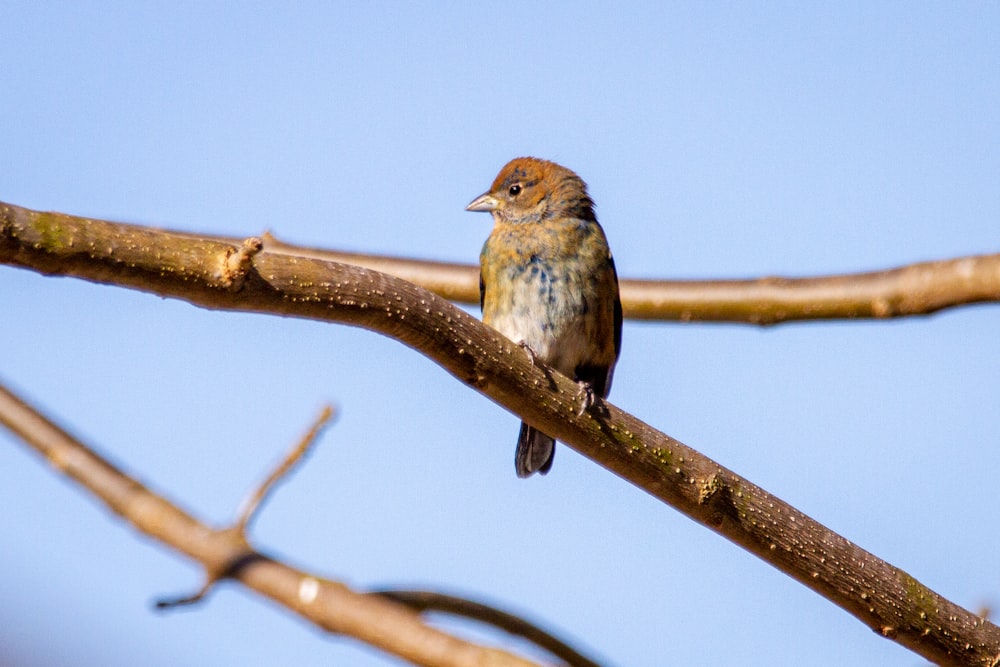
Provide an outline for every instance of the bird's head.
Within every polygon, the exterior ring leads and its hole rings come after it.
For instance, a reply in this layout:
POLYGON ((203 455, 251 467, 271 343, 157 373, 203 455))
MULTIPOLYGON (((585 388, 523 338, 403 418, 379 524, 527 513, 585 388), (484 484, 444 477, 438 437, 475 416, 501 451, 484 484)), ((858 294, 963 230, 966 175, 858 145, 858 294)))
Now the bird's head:
POLYGON ((594 220, 593 203, 587 194, 585 182, 572 171, 552 162, 531 157, 520 157, 511 161, 502 168, 488 191, 475 199, 465 209, 469 211, 491 212, 496 220, 511 223, 524 223, 539 222, 553 218, 566 218, 594 220))

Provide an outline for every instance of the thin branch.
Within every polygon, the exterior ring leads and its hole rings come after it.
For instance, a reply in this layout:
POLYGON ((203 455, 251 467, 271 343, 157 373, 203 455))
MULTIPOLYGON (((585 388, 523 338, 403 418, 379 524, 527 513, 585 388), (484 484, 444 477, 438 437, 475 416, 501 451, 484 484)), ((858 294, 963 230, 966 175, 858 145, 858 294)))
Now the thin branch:
POLYGON ((569 667, 600 667, 599 664, 586 657, 558 638, 520 617, 492 606, 464 598, 431 591, 409 590, 387 590, 371 591, 423 613, 436 612, 467 618, 499 628, 511 634, 525 639, 543 648, 564 662, 569 667))
POLYGON ((73 276, 178 298, 206 308, 275 314, 347 324, 373 330, 396 339, 428 356, 451 374, 515 414, 681 512, 717 532, 834 602, 876 631, 939 664, 1000 665, 1000 629, 928 589, 910 575, 858 547, 791 506, 701 454, 602 400, 578 417, 577 385, 572 380, 531 361, 513 342, 446 301, 404 280, 359 267, 261 250, 239 293, 232 291, 219 277, 220 258, 233 253, 233 246, 209 239, 56 214, 37 214, 0 205, 0 261, 48 273, 73 276))
POLYGON ((213 529, 130 477, 64 431, 0 385, 0 422, 41 454, 55 467, 101 499, 107 508, 147 535, 199 562, 206 569, 207 581, 196 594, 158 606, 172 606, 200 601, 218 578, 232 578, 328 631, 349 636, 416 664, 431 667, 478 667, 485 664, 527 667, 535 664, 501 650, 479 646, 436 629, 423 622, 413 610, 387 599, 353 591, 341 583, 316 577, 272 559, 250 547, 242 533, 232 528, 213 529))
POLYGON ((310 429, 288 453, 280 463, 259 486, 255 488, 243 503, 234 526, 238 531, 245 534, 249 525, 264 501, 273 489, 277 482, 283 479, 304 457, 334 414, 332 407, 325 406, 310 429))
POLYGON ((154 603, 154 607, 158 610, 163 610, 192 605, 202 602, 214 588, 222 577, 221 574, 208 574, 205 578, 200 588, 191 594, 183 596, 170 598, 161 598, 154 603))
MULTIPOLYGON (((979 303, 1000 301, 1000 257, 1000 253, 918 263, 882 271, 804 278, 770 277, 742 280, 649 280, 625 279, 620 282, 624 316, 631 319, 694 322, 730 322, 761 325, 828 319, 880 319, 931 314, 944 309, 979 303)), ((473 304, 479 304, 478 267, 474 266, 304 248, 282 242, 266 233, 267 250, 360 266, 403 278, 450 300, 473 304)))

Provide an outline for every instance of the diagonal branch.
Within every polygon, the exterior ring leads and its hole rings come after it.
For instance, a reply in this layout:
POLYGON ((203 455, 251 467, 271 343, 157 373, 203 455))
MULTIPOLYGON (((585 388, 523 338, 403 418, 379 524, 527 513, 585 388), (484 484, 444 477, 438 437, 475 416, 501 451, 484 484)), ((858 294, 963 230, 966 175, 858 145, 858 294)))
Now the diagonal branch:
POLYGON ((0 205, 0 261, 47 273, 70 275, 185 300, 202 307, 249 312, 262 312, 348 324, 390 336, 426 355, 458 379, 633 484, 732 541, 834 602, 876 631, 941 664, 996 666, 1000 657, 1000 629, 928 589, 910 575, 871 554, 733 472, 608 403, 600 402, 579 416, 576 383, 529 360, 514 343, 446 301, 406 281, 368 269, 263 250, 254 255, 238 281, 221 269, 238 248, 217 240, 55 214, 37 214, 0 205))
POLYGON ((356 592, 339 582, 322 579, 272 559, 251 547, 242 532, 242 520, 235 527, 219 529, 210 527, 130 477, 37 412, 0 385, 0 422, 44 456, 53 466, 98 496, 111 511, 128 521, 140 531, 199 562, 206 569, 207 583, 193 596, 157 605, 162 607, 199 601, 218 579, 225 577, 234 579, 328 631, 350 636, 418 665, 433 667, 478 667, 485 664, 512 667, 529 667, 534 664, 504 651, 474 644, 428 626, 410 606, 395 602, 386 597, 356 592))
POLYGON ((312 427, 286 455, 281 462, 268 476, 261 484, 254 489, 241 506, 234 528, 241 533, 246 533, 249 525, 269 495, 274 489, 276 484, 284 478, 294 467, 300 463, 327 424, 334 415, 332 407, 326 405, 312 427))
POLYGON ((384 596, 421 612, 437 612, 472 619, 504 630, 510 634, 521 637, 545 649, 565 662, 568 667, 598 667, 600 666, 562 641, 520 617, 491 606, 464 598, 433 591, 388 589, 371 592, 374 594, 384 596))

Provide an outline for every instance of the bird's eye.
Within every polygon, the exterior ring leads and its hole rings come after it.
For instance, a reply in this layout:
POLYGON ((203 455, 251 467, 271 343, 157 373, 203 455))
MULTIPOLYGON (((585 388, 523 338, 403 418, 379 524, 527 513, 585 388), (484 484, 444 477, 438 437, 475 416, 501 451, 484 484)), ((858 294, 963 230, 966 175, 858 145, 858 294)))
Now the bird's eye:
POLYGON ((519 184, 515 184, 509 187, 509 194, 512 196, 517 196, 522 190, 522 186, 519 184))

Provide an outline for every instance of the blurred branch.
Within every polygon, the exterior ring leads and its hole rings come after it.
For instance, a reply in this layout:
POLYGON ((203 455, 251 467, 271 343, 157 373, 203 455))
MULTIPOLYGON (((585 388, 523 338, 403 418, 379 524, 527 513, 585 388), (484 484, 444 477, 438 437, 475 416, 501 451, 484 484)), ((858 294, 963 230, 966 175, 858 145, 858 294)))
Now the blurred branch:
POLYGON ((245 534, 251 521, 256 517, 258 511, 277 483, 285 478, 289 473, 304 457, 334 414, 331 406, 326 406, 310 429, 286 455, 276 468, 272 471, 264 481, 254 489, 241 506, 234 527, 241 533, 245 534))
POLYGON ((587 658, 565 643, 522 618, 491 606, 464 598, 431 591, 405 590, 387 590, 371 591, 373 593, 405 605, 422 613, 435 612, 468 618, 502 629, 509 633, 523 638, 545 649, 555 656, 564 661, 568 667, 599 667, 599 665, 587 658))
MULTIPOLYGON (((765 277, 746 280, 650 280, 625 279, 621 281, 621 296, 625 318, 641 320, 729 322, 763 325, 826 319, 876 319, 931 314, 943 309, 983 302, 1000 302, 1000 253, 920 263, 882 271, 808 278, 765 277)), ((265 234, 268 250, 361 266, 399 277, 425 288, 449 300, 479 305, 478 266, 311 249, 286 244, 265 234)))
MULTIPOLYGON (((528 667, 535 664, 501 650, 479 646, 428 626, 412 608, 381 596, 355 592, 342 583, 317 577, 274 560, 252 548, 241 529, 245 521, 239 520, 233 527, 218 529, 206 525, 118 469, 0 385, 0 422, 44 456, 54 468, 71 477, 102 500, 111 511, 131 523, 135 528, 202 564, 208 581, 195 595, 157 605, 161 608, 200 601, 215 582, 223 578, 232 578, 328 631, 349 636, 416 664, 434 667, 480 667, 484 665, 528 667)), ((266 489, 306 451, 309 435, 278 468, 262 487, 261 498, 266 495, 266 489)))
MULTIPOLYGON (((249 548, 248 527, 278 482, 283 480, 305 456, 333 414, 332 407, 326 406, 310 429, 271 472, 264 481, 255 487, 244 501, 241 506, 234 523, 228 527, 217 531, 225 534, 236 543, 244 546, 247 553, 232 563, 225 563, 221 569, 205 565, 205 580, 202 586, 192 594, 177 598, 162 599, 156 602, 157 609, 165 609, 201 602, 220 580, 234 577, 234 573, 247 562, 252 562, 261 556, 249 548)), ((76 447, 84 447, 77 442, 76 447)), ((251 243, 244 247, 252 247, 251 243)))
POLYGON ((877 632, 940 664, 996 665, 1000 652, 1000 629, 928 589, 910 575, 858 547, 786 503, 688 447, 602 400, 578 416, 577 383, 530 360, 519 346, 441 298, 409 282, 365 268, 269 251, 247 252, 254 242, 238 246, 196 236, 0 206, 0 262, 28 267, 40 272, 73 276, 178 298, 203 307, 246 312, 260 312, 349 324, 390 336, 426 355, 458 379, 628 481, 741 546, 848 611, 877 632), (240 252, 251 255, 234 273, 229 258, 240 252))

